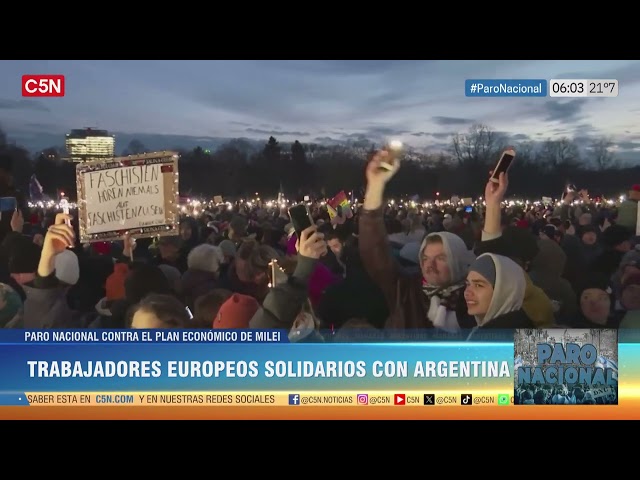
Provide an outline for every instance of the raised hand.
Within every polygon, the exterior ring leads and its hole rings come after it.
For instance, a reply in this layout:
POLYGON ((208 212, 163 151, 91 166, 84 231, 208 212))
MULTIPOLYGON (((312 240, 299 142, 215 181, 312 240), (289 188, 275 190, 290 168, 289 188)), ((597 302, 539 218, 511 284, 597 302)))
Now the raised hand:
POLYGON ((297 241, 296 245, 299 255, 309 258, 318 259, 327 253, 327 245, 323 234, 317 231, 317 226, 312 226, 301 232, 301 238, 297 241))
POLYGON ((485 202, 493 204, 500 204, 504 199, 508 186, 509 181, 508 178, 508 174, 503 172, 499 174, 498 183, 489 180, 486 185, 485 190, 485 202))
POLYGON ((396 174, 400 167, 400 159, 388 151, 382 150, 375 154, 368 164, 366 170, 366 176, 368 185, 374 185, 383 186, 396 174), (390 165, 391 169, 384 168, 382 164, 390 165))

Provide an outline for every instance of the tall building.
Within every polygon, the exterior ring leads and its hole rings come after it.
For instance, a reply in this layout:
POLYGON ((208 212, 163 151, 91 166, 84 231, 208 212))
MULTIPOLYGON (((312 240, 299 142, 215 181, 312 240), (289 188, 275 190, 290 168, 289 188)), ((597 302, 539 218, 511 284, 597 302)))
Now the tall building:
POLYGON ((115 136, 110 134, 105 130, 97 130, 89 128, 83 129, 75 129, 66 135, 66 139, 65 144, 68 155, 68 159, 75 162, 109 159, 115 157, 115 136))

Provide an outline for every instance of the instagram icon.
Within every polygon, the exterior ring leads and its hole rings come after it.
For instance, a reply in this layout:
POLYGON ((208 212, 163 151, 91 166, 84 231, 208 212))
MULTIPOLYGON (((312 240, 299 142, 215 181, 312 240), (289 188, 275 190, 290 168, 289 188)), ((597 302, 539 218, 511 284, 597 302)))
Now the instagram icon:
POLYGON ((358 394, 357 397, 357 404, 360 405, 368 405, 368 394, 358 394))

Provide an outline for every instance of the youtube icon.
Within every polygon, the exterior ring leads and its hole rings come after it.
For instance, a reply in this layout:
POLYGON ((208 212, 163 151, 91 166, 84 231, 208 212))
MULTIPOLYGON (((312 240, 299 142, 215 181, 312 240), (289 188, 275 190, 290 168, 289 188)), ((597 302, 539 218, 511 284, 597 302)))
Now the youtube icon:
POLYGON ((395 394, 394 397, 394 405, 405 405, 406 403, 406 395, 404 394, 395 394))

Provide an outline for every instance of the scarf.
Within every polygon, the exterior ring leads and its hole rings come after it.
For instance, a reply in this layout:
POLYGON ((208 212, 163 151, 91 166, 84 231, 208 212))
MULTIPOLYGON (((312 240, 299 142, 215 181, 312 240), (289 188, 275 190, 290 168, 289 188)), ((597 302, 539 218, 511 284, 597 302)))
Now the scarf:
POLYGON ((429 302, 428 318, 435 327, 443 330, 449 333, 455 333, 461 330, 457 319, 456 310, 460 296, 463 292, 466 285, 465 281, 446 287, 437 287, 428 285, 423 280, 423 285, 422 289, 429 302))

